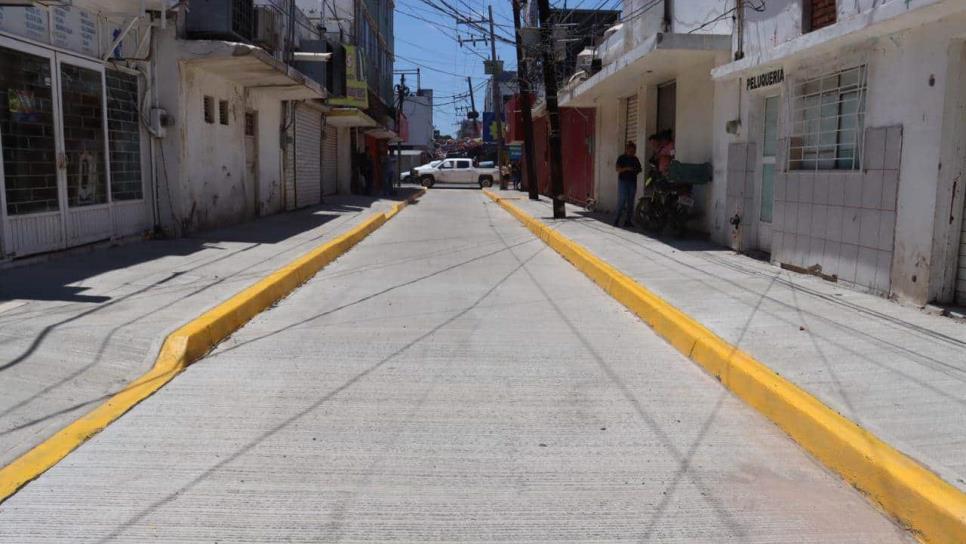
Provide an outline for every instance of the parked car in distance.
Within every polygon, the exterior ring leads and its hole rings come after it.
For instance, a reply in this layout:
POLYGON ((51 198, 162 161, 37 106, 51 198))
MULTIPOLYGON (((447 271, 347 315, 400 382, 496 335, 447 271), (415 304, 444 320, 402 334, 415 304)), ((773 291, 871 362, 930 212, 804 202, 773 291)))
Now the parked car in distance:
POLYGON ((408 171, 403 174, 402 181, 408 183, 415 183, 419 181, 419 178, 416 172, 420 168, 425 166, 436 167, 444 161, 441 159, 439 160, 434 160, 426 164, 419 166, 408 171))
POLYGON ((410 170, 410 177, 417 179, 425 187, 432 187, 436 182, 449 183, 477 184, 481 188, 492 186, 495 180, 499 180, 500 174, 499 169, 491 167, 487 168, 474 166, 471 159, 458 158, 436 161, 410 170))

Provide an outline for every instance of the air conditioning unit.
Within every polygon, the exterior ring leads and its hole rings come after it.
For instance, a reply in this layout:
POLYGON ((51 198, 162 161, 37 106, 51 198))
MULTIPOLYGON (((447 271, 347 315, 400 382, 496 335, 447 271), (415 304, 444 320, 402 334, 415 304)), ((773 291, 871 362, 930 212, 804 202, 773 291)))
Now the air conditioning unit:
POLYGON ((280 42, 279 17, 273 6, 259 6, 255 8, 255 32, 254 39, 255 43, 273 53, 278 49, 280 42))
POLYGON ((191 0, 185 19, 185 30, 188 38, 197 39, 210 39, 243 42, 252 42, 254 27, 254 12, 253 0, 191 0))
POLYGON ((596 55, 595 49, 591 48, 584 48, 577 56, 576 69, 581 70, 590 71, 592 61, 596 55))

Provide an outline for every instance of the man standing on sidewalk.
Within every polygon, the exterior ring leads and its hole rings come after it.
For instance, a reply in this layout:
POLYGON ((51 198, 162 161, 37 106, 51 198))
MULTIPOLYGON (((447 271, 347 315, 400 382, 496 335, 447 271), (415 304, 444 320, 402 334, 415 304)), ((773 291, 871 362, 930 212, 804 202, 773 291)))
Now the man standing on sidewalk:
POLYGON ((642 166, 636 155, 636 146, 634 142, 627 142, 624 154, 618 157, 616 165, 619 181, 619 186, 617 214, 614 221, 614 226, 619 226, 622 213, 626 212, 626 218, 622 226, 629 227, 633 226, 632 220, 638 175, 642 172, 642 166))

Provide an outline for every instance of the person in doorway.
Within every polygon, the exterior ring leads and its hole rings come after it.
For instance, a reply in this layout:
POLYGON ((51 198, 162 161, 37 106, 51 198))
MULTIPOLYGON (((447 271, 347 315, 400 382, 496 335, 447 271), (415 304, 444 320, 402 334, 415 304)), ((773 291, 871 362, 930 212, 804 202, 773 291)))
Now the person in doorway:
POLYGON ((371 196, 373 191, 372 166, 368 153, 362 152, 359 158, 359 172, 363 179, 364 187, 364 194, 367 196, 371 196))
POLYGON ((394 185, 396 176, 395 175, 395 162, 391 156, 387 154, 383 160, 383 174, 384 172, 383 188, 382 192, 383 196, 395 195, 395 189, 394 185))
POLYGON ((622 214, 626 213, 626 217, 622 226, 629 227, 633 225, 632 219, 637 185, 637 177, 642 171, 642 166, 636 155, 636 144, 632 142, 627 142, 624 153, 618 157, 616 164, 616 170, 618 174, 618 201, 617 214, 614 221, 614 226, 619 226, 622 214))
POLYGON ((651 163, 661 177, 666 177, 669 171, 670 165, 675 157, 675 149, 673 137, 669 130, 650 136, 648 140, 652 150, 653 154, 650 160, 651 163))

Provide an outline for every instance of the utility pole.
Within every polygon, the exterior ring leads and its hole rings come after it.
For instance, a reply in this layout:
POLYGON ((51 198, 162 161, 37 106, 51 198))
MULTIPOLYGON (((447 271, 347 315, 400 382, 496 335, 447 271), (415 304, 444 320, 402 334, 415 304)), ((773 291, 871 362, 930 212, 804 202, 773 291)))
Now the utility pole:
POLYGON ((405 83, 405 72, 401 76, 400 83, 396 86, 398 101, 398 107, 396 113, 396 127, 399 132, 397 141, 396 168, 397 172, 396 180, 389 182, 397 185, 401 185, 402 174, 401 171, 402 162, 401 158, 402 144, 401 130, 402 124, 402 120, 404 116, 403 109, 405 101, 405 97, 409 94, 409 90, 405 83))
POLYGON ((532 92, 528 74, 529 60, 525 53, 520 29, 521 25, 521 13, 520 0, 511 0, 513 7, 513 13, 516 43, 516 48, 518 71, 518 84, 521 100, 520 104, 523 124, 525 170, 528 183, 528 193, 531 200, 539 200, 539 189, 535 169, 533 123, 531 106, 532 92))
POLYGON ((550 20, 550 13, 549 0, 538 0, 541 42, 540 47, 542 53, 543 69, 549 130, 550 171, 551 195, 553 202, 553 218, 558 219, 566 217, 564 197, 564 187, 562 175, 562 158, 560 124, 557 91, 557 80, 552 47, 552 30, 550 20))
POLYGON ((500 179, 501 189, 505 189, 506 187, 502 172, 505 156, 505 147, 502 109, 503 111, 502 94, 500 91, 500 78, 502 71, 498 69, 496 50, 496 40, 494 28, 494 17, 492 4, 490 4, 488 9, 491 52, 491 63, 493 67, 493 73, 491 76, 493 80, 493 106, 497 132, 496 136, 497 142, 497 164, 500 174, 500 179))

